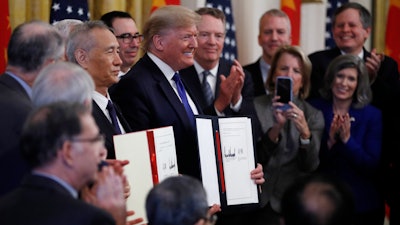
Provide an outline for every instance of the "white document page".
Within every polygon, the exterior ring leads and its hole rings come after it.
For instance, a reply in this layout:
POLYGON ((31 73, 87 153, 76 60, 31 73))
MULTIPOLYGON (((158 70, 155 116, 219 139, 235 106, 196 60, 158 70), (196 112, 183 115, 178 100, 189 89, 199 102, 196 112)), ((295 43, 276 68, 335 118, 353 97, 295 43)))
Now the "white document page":
POLYGON ((173 129, 171 126, 160 129, 156 129, 153 131, 155 148, 159 182, 163 181, 167 177, 178 175, 178 169, 176 152, 173 129))
MULTIPOLYGON (((117 159, 125 160, 129 160, 129 164, 123 167, 131 188, 131 193, 127 200, 127 209, 135 211, 134 219, 141 217, 145 220, 140 224, 147 224, 147 220, 145 208, 145 200, 148 193, 153 186, 153 181, 147 131, 140 131, 118 135, 114 135, 114 141, 115 151, 117 159)), ((158 172, 159 182, 169 176, 178 175, 178 171, 173 130, 171 126, 154 129, 152 129, 154 136, 154 142, 158 172)))
POLYGON ((214 144, 215 142, 213 134, 215 132, 212 127, 212 120, 204 118, 196 118, 196 122, 198 139, 199 151, 201 168, 202 182, 207 194, 208 202, 209 206, 216 204, 221 204, 220 197, 218 180, 218 176, 215 153, 215 149, 214 144))
POLYGON ((219 126, 224 173, 226 189, 227 205, 233 205, 254 203, 258 203, 258 197, 257 186, 250 177, 250 173, 255 167, 255 163, 253 141, 252 135, 251 120, 246 117, 233 117, 231 118, 219 118, 219 126))

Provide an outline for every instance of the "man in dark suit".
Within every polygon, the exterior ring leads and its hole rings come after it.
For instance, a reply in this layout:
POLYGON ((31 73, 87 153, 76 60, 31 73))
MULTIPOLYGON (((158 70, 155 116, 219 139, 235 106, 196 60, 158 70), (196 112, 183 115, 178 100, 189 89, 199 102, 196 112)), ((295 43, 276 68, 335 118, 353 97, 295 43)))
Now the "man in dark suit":
POLYGON ((122 61, 121 70, 118 77, 120 77, 126 74, 136 62, 140 47, 140 44, 143 39, 143 35, 139 33, 137 26, 134 19, 128 12, 120 11, 111 11, 102 15, 100 19, 109 27, 113 29, 114 31, 120 46, 120 50, 119 55, 122 61))
MULTIPOLYGON (((236 59, 232 64, 220 57, 223 49, 225 38, 225 15, 220 9, 205 7, 195 11, 201 16, 201 20, 197 27, 199 33, 197 38, 198 42, 198 47, 194 54, 194 65, 180 71, 182 78, 193 93, 194 98, 198 101, 204 113, 209 115, 228 116, 238 115, 247 116, 255 116, 253 105, 253 88, 251 78, 249 73, 244 71, 240 64, 236 59), (203 89, 207 84, 211 91, 203 89)), ((243 208, 237 207, 241 209, 229 210, 231 214, 227 215, 224 211, 218 214, 219 219, 216 224, 243 224, 246 214, 238 213, 245 210, 243 208)), ((259 163, 256 168, 250 172, 255 176, 251 178, 258 184, 264 183, 262 167, 259 163), (261 180, 256 178, 260 175, 261 180)))
POLYGON ((126 209, 125 200, 123 195, 122 178, 113 171, 112 167, 104 167, 98 173, 98 166, 105 157, 104 139, 95 123, 88 107, 78 103, 59 102, 35 109, 27 119, 21 134, 21 150, 22 154, 32 167, 32 173, 25 177, 20 187, 4 196, 0 201, 0 224, 16 225, 21 224, 74 224, 78 225, 99 224, 117 224, 122 225, 126 223, 126 209), (99 182, 95 185, 98 190, 93 193, 102 193, 94 196, 95 201, 90 204, 78 199, 78 193, 85 187, 94 182, 99 182))
POLYGON ((63 57, 63 53, 64 49, 62 37, 52 26, 43 22, 35 21, 25 23, 18 26, 14 29, 10 39, 7 52, 8 60, 8 64, 5 73, 0 76, 0 122, 1 126, 0 137, 0 179, 3 183, 0 186, 0 196, 17 187, 23 175, 29 169, 23 160, 19 153, 19 140, 22 126, 28 114, 32 109, 30 97, 31 95, 31 87, 40 70, 48 64, 63 57))
MULTIPOLYGON (((396 181, 398 176, 400 176, 400 154, 398 150, 400 146, 398 139, 398 132, 400 125, 400 120, 397 112, 393 109, 395 102, 400 99, 399 89, 400 91, 398 65, 391 57, 381 54, 377 54, 374 48, 370 53, 364 48, 364 44, 371 32, 372 20, 371 16, 367 9, 358 3, 350 2, 339 7, 335 12, 332 19, 332 33, 337 47, 329 50, 318 51, 309 55, 312 65, 311 84, 312 84, 309 98, 315 98, 320 96, 319 91, 323 84, 324 75, 330 62, 339 55, 344 54, 350 54, 357 55, 363 59, 369 71, 370 80, 373 97, 371 104, 382 111, 383 125, 381 165, 381 173, 379 177, 383 178, 381 183, 389 205, 393 203, 391 208, 393 216, 400 215, 400 187, 396 181)), ((393 224, 398 224, 400 220, 399 216, 397 223, 393 221, 393 224)))
POLYGON ((225 15, 220 9, 204 7, 195 11, 203 18, 197 27, 199 32, 198 39, 198 47, 195 52, 194 57, 194 65, 180 71, 183 80, 193 92, 194 96, 198 101, 204 113, 210 115, 250 115, 253 98, 253 87, 249 72, 246 74, 238 61, 234 60, 233 64, 220 57, 223 49, 225 37, 225 15), (211 92, 211 97, 208 101, 206 91, 202 89, 204 85, 209 85, 211 92), (205 76, 204 72, 209 72, 205 76))
POLYGON ((102 21, 90 21, 77 25, 70 35, 67 46, 67 56, 68 60, 77 63, 91 75, 95 84, 95 90, 92 95, 93 101, 93 115, 100 130, 106 136, 106 140, 105 144, 108 152, 107 159, 115 159, 115 151, 114 147, 113 136, 131 131, 130 127, 121 113, 118 106, 112 102, 109 96, 108 88, 119 81, 118 75, 122 62, 119 56, 119 44, 115 36, 102 21))
POLYGON ((178 92, 178 83, 182 84, 175 74, 180 70, 193 64, 193 53, 197 46, 196 36, 197 32, 196 26, 199 16, 194 12, 182 6, 166 6, 154 11, 144 26, 143 48, 147 52, 117 84, 112 94, 112 99, 119 104, 124 115, 132 129, 136 131, 166 126, 173 126, 175 139, 179 173, 189 175, 200 178, 200 170, 194 121, 194 115, 202 113, 202 109, 198 105, 189 89, 184 85, 185 93, 182 97, 178 92))
POLYGON ((267 90, 265 86, 271 63, 272 59, 279 47, 283 45, 291 45, 291 28, 290 19, 284 11, 277 9, 270 9, 263 14, 260 19, 259 24, 258 44, 262 47, 262 56, 255 62, 244 66, 244 69, 250 72, 251 74, 254 87, 254 97, 267 94, 267 90))

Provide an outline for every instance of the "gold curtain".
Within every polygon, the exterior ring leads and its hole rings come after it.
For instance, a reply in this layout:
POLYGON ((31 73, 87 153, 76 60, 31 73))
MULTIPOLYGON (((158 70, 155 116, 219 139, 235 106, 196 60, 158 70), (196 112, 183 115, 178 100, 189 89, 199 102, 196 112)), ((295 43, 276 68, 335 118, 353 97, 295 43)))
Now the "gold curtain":
MULTIPOLYGON (((118 10, 129 12, 135 19, 139 30, 142 30, 144 22, 148 18, 151 6, 152 0, 88 0, 91 19, 99 19, 101 15, 109 11, 118 10)), ((22 23, 34 19, 49 21, 51 4, 51 0, 9 0, 10 17, 11 29, 22 23)), ((380 53, 384 50, 384 42, 386 27, 386 18, 389 0, 372 0, 373 11, 372 12, 374 20, 372 46, 377 48, 380 53)), ((322 2, 319 0, 303 0, 303 3, 308 2, 322 2)))
MULTIPOLYGON (((135 20, 137 24, 139 31, 143 27, 144 21, 148 18, 151 6, 152 0, 88 0, 90 15, 90 19, 99 19, 101 15, 107 12, 114 10, 119 10, 129 12, 135 20)), ((26 21, 29 21, 35 19, 44 21, 48 22, 50 17, 51 0, 9 0, 10 20, 11 28, 14 29, 18 25, 26 21)))

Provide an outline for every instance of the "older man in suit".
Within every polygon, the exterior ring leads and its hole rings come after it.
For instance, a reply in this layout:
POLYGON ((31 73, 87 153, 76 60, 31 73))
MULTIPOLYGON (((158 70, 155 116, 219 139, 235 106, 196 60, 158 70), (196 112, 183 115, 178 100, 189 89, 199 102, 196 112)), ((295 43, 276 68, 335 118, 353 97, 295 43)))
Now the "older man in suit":
POLYGON ((75 26, 69 37, 67 45, 67 57, 69 61, 77 63, 86 70, 91 76, 95 84, 95 90, 92 95, 93 101, 93 115, 100 130, 106 137, 106 147, 108 152, 107 159, 115 159, 115 151, 114 147, 113 136, 131 131, 130 127, 121 113, 118 106, 109 98, 108 88, 119 81, 118 75, 122 62, 119 56, 119 44, 115 36, 102 21, 89 21, 75 26))
POLYGON ((225 37, 225 15, 220 9, 204 7, 195 11, 202 17, 201 22, 197 25, 199 33, 197 38, 198 42, 198 47, 195 52, 194 57, 194 65, 180 71, 182 78, 188 86, 193 92, 195 97, 199 102, 205 114, 214 115, 250 115, 253 98, 253 87, 250 75, 249 73, 245 74, 244 70, 237 60, 231 63, 222 58, 221 55, 223 49, 225 37), (208 85, 209 90, 205 89, 208 85))
POLYGON ((144 37, 143 46, 146 53, 117 84, 112 94, 112 99, 119 104, 123 113, 133 130, 142 130, 166 126, 173 126, 174 131, 179 172, 200 178, 200 168, 198 158, 196 134, 194 120, 194 115, 202 113, 202 109, 197 103, 189 89, 181 81, 178 71, 193 64, 193 53, 197 47, 196 35, 197 31, 196 26, 199 16, 191 10, 181 6, 166 6, 154 11, 144 26, 144 37))
POLYGON ((88 107, 79 103, 58 102, 35 109, 28 118, 22 131, 21 138, 21 150, 22 154, 32 167, 32 173, 25 177, 20 187, 0 198, 0 224, 16 225, 21 224, 40 224, 44 225, 57 224, 71 224, 80 225, 99 224, 110 225, 114 224, 125 225, 126 221, 126 207, 123 192, 122 178, 111 168, 105 167, 98 171, 99 164, 105 157, 104 138, 96 125, 88 107), (89 204, 77 198, 81 190, 96 181, 93 187, 97 191, 93 191, 96 200, 89 204))
MULTIPOLYGON (((231 63, 221 57, 222 50, 224 46, 225 34, 225 16, 223 12, 216 8, 203 7, 195 11, 201 16, 201 21, 196 25, 199 33, 197 38, 198 42, 198 47, 194 54, 194 65, 180 71, 183 80, 187 86, 193 93, 194 97, 199 103, 204 113, 209 115, 228 116, 233 116, 237 115, 253 117, 252 121, 256 121, 253 100, 254 99, 253 86, 250 74, 244 71, 240 64, 236 59, 231 63)), ((240 219, 246 217, 242 212, 251 210, 242 209, 235 210, 227 209, 218 214, 219 220, 216 224, 238 224, 242 223, 240 219), (227 215, 228 210, 232 213, 227 215), (231 216, 234 214, 238 216, 231 216)), ((252 177, 256 183, 260 184, 264 182, 262 170, 260 163, 256 168, 251 171, 252 177)))
POLYGON ((13 32, 10 39, 7 52, 8 62, 5 73, 0 76, 0 116, 1 132, 0 137, 0 179, 3 183, 0 186, 0 196, 10 191, 18 185, 23 175, 28 169, 27 165, 22 159, 19 153, 19 140, 22 126, 28 114, 32 110, 31 99, 31 88, 40 70, 50 63, 63 57, 64 48, 62 36, 50 25, 46 23, 37 21, 33 21, 24 23, 16 27, 13 32))

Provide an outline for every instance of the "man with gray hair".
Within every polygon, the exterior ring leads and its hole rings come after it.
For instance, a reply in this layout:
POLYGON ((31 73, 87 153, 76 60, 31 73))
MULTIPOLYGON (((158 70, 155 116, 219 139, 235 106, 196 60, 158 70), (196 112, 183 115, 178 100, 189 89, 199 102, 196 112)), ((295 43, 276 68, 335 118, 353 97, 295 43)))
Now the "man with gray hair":
POLYGON ((146 211, 149 224, 160 225, 168 225, 172 224, 177 225, 185 225, 214 224, 216 217, 209 215, 206 193, 204 188, 200 181, 190 176, 183 175, 181 176, 175 176, 167 178, 157 185, 153 187, 148 194, 146 200, 146 211))
POLYGON ((26 164, 22 159, 19 153, 19 140, 22 127, 25 120, 32 108, 31 97, 31 88, 40 70, 49 64, 62 58, 64 53, 64 44, 63 39, 57 30, 49 24, 41 21, 31 21, 22 24, 16 27, 11 35, 7 50, 8 62, 5 73, 0 76, 0 117, 0 122, 1 126, 0 137, 0 178, 3 182, 0 186, 0 196, 15 188, 19 183, 23 175, 28 169, 26 164))
POLYGON ((32 87, 32 98, 33 106, 37 107, 60 101, 77 102, 86 105, 91 109, 92 107, 92 102, 91 97, 94 90, 94 82, 88 73, 78 65, 68 62, 57 62, 46 67, 40 72, 32 87))
POLYGON ((92 94, 92 113, 95 120, 101 131, 106 137, 105 144, 108 152, 107 159, 116 159, 113 138, 114 134, 115 135, 131 132, 131 129, 119 109, 119 106, 110 99, 109 93, 109 89, 112 85, 116 84, 119 80, 118 76, 122 62, 119 56, 119 44, 117 39, 108 26, 101 21, 97 20, 87 21, 82 24, 76 25, 68 38, 66 51, 68 61, 73 62, 79 65, 89 73, 93 80, 95 85, 95 90, 92 94))

